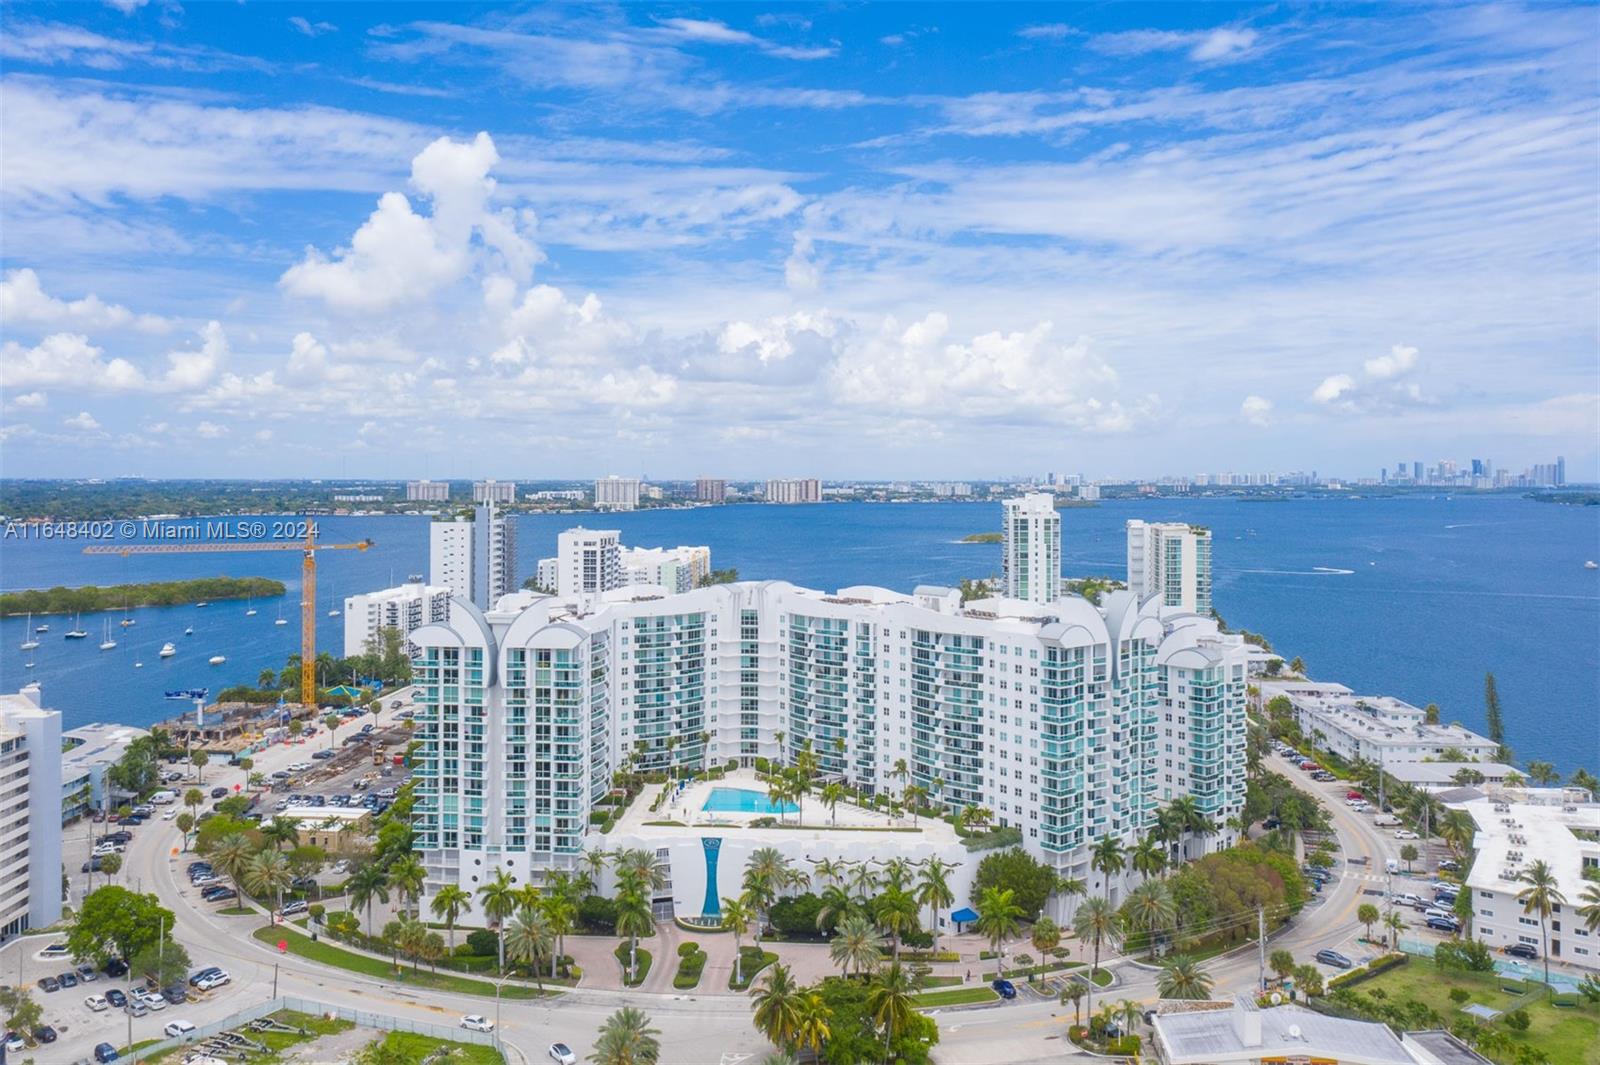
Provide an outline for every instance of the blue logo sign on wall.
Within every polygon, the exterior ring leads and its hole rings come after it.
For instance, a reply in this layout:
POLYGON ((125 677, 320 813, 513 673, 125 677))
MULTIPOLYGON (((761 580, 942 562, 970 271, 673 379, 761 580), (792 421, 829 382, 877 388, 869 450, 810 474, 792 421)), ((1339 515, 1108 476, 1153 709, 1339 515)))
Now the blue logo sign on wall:
POLYGON ((722 841, 720 837, 701 837, 706 866, 706 887, 702 910, 702 919, 719 920, 721 916, 720 899, 717 884, 717 869, 718 855, 722 841))

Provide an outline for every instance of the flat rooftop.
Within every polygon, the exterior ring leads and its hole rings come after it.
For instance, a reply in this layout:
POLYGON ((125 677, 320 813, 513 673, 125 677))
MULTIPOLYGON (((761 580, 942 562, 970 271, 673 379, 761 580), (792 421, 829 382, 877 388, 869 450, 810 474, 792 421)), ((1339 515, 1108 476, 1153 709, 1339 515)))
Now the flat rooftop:
POLYGON ((1515 878, 1536 860, 1544 860, 1555 875, 1561 891, 1568 900, 1578 900, 1588 883, 1582 876, 1584 855, 1600 861, 1600 802, 1564 802, 1561 789, 1535 789, 1525 792, 1549 801, 1506 801, 1505 793, 1457 805, 1472 817, 1478 829, 1473 845, 1478 854, 1466 881, 1470 887, 1512 894, 1524 887, 1515 878), (1590 839, 1581 838, 1574 831, 1592 834, 1590 839))
POLYGON ((63 732, 63 742, 76 744, 62 754, 63 781, 67 780, 93 767, 108 765, 119 760, 133 740, 150 735, 148 730, 126 725, 103 723, 93 723, 63 732))

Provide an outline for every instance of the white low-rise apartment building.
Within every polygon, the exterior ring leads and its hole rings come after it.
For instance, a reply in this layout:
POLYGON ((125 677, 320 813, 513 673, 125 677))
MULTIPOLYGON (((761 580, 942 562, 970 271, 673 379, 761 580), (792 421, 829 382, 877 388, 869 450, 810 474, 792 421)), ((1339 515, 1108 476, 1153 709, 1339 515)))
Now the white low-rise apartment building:
MULTIPOLYGON (((488 612, 456 598, 448 620, 416 630, 414 667, 419 704, 416 828, 431 892, 447 881, 473 891, 498 866, 525 880, 576 864, 584 848, 608 846, 590 818, 625 758, 648 772, 793 757, 807 746, 820 758, 820 776, 892 793, 911 783, 946 810, 979 805, 1019 833, 1027 850, 1067 875, 1090 879, 1089 847, 1105 835, 1131 842, 1149 831, 1163 803, 1190 794, 1217 825, 1217 834, 1189 841, 1191 857, 1229 844, 1245 790, 1245 644, 1210 620, 1111 592, 1099 607, 1077 597, 1041 604, 1001 598, 962 603, 955 589, 919 587, 912 595, 876 587, 850 587, 831 594, 770 580, 716 585, 675 595, 626 588, 577 603, 524 591, 503 598, 488 612)), ((1132 881, 1132 873, 1110 886, 1116 900, 1132 881)))
POLYGON ((125 725, 105 723, 91 723, 62 733, 62 817, 64 822, 83 816, 93 809, 106 809, 108 799, 107 771, 120 760, 134 740, 149 735, 147 730, 125 725))
POLYGON ((578 527, 558 535, 558 556, 539 560, 537 585, 569 602, 581 596, 596 596, 628 586, 650 585, 659 587, 670 594, 692 590, 710 573, 710 548, 706 546, 681 546, 670 548, 627 548, 621 543, 619 530, 596 530, 578 527))
POLYGON ((1425 710, 1390 696, 1360 696, 1342 684, 1308 681, 1275 681, 1262 677, 1259 682, 1264 703, 1281 694, 1290 700, 1300 729, 1320 749, 1327 750, 1348 761, 1361 760, 1388 765, 1405 762, 1450 761, 1457 752, 1466 760, 1493 761, 1498 751, 1498 744, 1459 725, 1425 723, 1425 710))
POLYGON ((59 921, 62 913, 62 754, 60 713, 41 707, 40 689, 34 684, 15 694, 0 695, 0 943, 31 928, 45 928, 59 921))
POLYGON ((1548 950, 1551 960, 1600 971, 1600 933, 1591 933, 1578 913, 1584 890, 1595 882, 1585 878, 1584 870, 1600 870, 1600 803, 1593 802, 1585 790, 1569 788, 1533 789, 1492 788, 1488 797, 1460 804, 1478 826, 1474 842, 1476 857, 1464 884, 1473 897, 1472 935, 1497 951, 1518 942, 1544 952, 1538 916, 1525 914, 1517 895, 1528 886, 1517 879, 1535 860, 1543 860, 1553 872, 1566 902, 1556 906, 1548 924, 1548 950))
POLYGON ((710 548, 706 546, 680 546, 670 548, 626 548, 622 550, 620 561, 626 585, 652 585, 661 587, 672 593, 688 592, 698 586, 710 573, 710 548))
POLYGON ((452 589, 446 586, 426 584, 418 579, 396 587, 346 598, 343 611, 344 631, 344 656, 349 657, 365 653, 370 643, 377 640, 380 630, 394 627, 407 639, 413 631, 424 624, 447 619, 452 589))

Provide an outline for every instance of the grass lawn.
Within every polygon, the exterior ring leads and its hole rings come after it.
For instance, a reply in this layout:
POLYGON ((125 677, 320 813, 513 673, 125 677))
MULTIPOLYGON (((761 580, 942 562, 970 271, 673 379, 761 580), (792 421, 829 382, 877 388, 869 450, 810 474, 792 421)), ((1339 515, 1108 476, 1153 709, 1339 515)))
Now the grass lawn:
POLYGON ((962 976, 928 976, 921 981, 924 988, 936 988, 953 986, 961 984, 965 981, 962 976))
POLYGON ((438 1048, 449 1047, 454 1052, 448 1060, 456 1065, 502 1065, 505 1059, 500 1052, 490 1046, 452 1042, 412 1033, 390 1032, 383 1040, 384 1049, 397 1053, 399 1060, 420 1062, 438 1048))
POLYGON ((223 908, 213 912, 218 915, 225 916, 246 916, 259 913, 260 912, 249 907, 237 906, 223 908))
POLYGON ((1109 971, 1105 969, 1095 969, 1091 975, 1091 977, 1096 986, 1101 987, 1109 986, 1113 979, 1113 974, 1109 971))
POLYGON ((968 1004, 994 1001, 1000 996, 988 986, 979 988, 963 988, 926 992, 913 997, 912 1002, 918 1008, 930 1008, 942 1006, 968 1004))
MULTIPOLYGON (((442 973, 432 973, 425 968, 417 973, 405 968, 399 972, 386 960, 354 953, 320 940, 315 942, 296 933, 284 933, 281 928, 264 927, 254 931, 254 937, 263 942, 274 945, 281 940, 286 942, 290 953, 324 964, 393 982, 443 991, 494 997, 495 984, 442 973)), ((508 982, 502 989, 502 997, 510 999, 529 999, 554 994, 550 991, 508 982)))
POLYGON ((628 978, 630 959, 629 943, 624 942, 619 944, 614 953, 622 970, 625 987, 637 987, 645 980, 652 962, 652 954, 641 946, 636 949, 636 971, 632 980, 628 978))
MULTIPOLYGON (((1082 967, 1085 963, 1076 961, 1062 961, 1007 970, 1003 975, 1009 979, 1025 979, 1030 975, 1042 975, 1070 970, 1076 968, 1082 967)), ((981 977, 985 981, 992 981, 1002 974, 996 972, 984 972, 981 977)))
POLYGON ((1449 1022, 1459 1017, 1460 1007, 1450 999, 1450 990, 1460 987, 1471 994, 1468 1004, 1481 1004, 1503 1011, 1524 1007, 1532 1022, 1529 1030, 1515 1039, 1546 1051, 1551 1061, 1584 1065, 1600 1065, 1600 1006, 1585 1003, 1573 1008, 1554 1008, 1539 986, 1520 996, 1499 991, 1497 979, 1478 974, 1446 972, 1426 962, 1412 961, 1359 984, 1351 990, 1368 995, 1377 988, 1392 1002, 1413 999, 1431 1007, 1449 1022))

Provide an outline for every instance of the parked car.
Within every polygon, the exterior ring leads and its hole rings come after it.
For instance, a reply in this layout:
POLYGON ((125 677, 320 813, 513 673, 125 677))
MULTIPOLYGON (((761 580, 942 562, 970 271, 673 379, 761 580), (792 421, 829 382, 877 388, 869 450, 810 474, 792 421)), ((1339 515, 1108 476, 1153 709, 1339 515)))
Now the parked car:
POLYGON ((72 988, 77 986, 79 981, 75 973, 71 971, 60 974, 57 978, 59 985, 64 988, 72 988))
POLYGON ((113 1008, 121 1009, 125 1007, 128 1001, 127 997, 122 990, 115 988, 110 988, 105 994, 106 999, 113 1008))
POLYGON ((88 964, 77 966, 76 972, 81 982, 95 982, 98 978, 98 974, 93 966, 88 964))
POLYGON ((109 977, 114 978, 118 978, 124 975, 128 972, 128 966, 122 959, 113 957, 107 960, 101 970, 109 977))
POLYGON ((1003 999, 1012 999, 1016 998, 1017 994, 1014 984, 1009 980, 1002 978, 998 978, 991 982, 992 989, 998 993, 1003 999))
POLYGON ((84 1001, 84 1005, 93 1012, 101 1012, 107 1010, 110 1005, 109 1000, 104 996, 97 994, 90 994, 84 1001))
POLYGON ((219 969, 202 977, 195 985, 198 990, 207 991, 225 985, 231 981, 230 975, 225 971, 219 969))
POLYGON ((175 1038, 186 1038, 194 1034, 197 1030, 195 1025, 186 1020, 179 1019, 168 1023, 164 1026, 163 1031, 167 1036, 175 1038))
POLYGON ((1325 949, 1318 952, 1314 957, 1317 962, 1341 969, 1348 969, 1353 967, 1353 962, 1346 955, 1330 949, 1325 949))
POLYGON ((103 1042, 96 1045, 94 1049, 94 1057, 96 1062, 101 1063, 115 1062, 118 1058, 118 1051, 111 1043, 103 1042))
POLYGON ((174 984, 162 990, 162 997, 169 1003, 175 1005, 186 1003, 188 999, 187 991, 182 984, 174 984))
POLYGON ((144 1017, 149 1012, 148 1008, 142 1000, 134 999, 129 1001, 125 1009, 125 1013, 134 1018, 144 1017))
POLYGON ((304 900, 295 900, 285 904, 280 912, 282 916, 287 917, 307 912, 308 908, 308 903, 304 900))
POLYGON ((207 976, 224 972, 220 967, 212 966, 198 970, 190 976, 188 982, 190 986, 198 986, 199 981, 207 976))
POLYGON ((1445 871, 1455 872, 1459 870, 1459 863, 1453 859, 1446 858, 1439 861, 1438 866, 1438 870, 1445 871))
POLYGON ((336 752, 327 749, 323 749, 314 752, 311 756, 314 760, 323 761, 331 759, 336 756, 336 752))
POLYGON ((1414 831, 1407 829, 1399 829, 1394 834, 1394 838, 1401 840, 1415 840, 1420 839, 1419 834, 1414 831))
POLYGON ((55 1029, 47 1024, 34 1029, 33 1034, 34 1042, 42 1044, 47 1044, 55 1042, 57 1038, 57 1034, 55 1029))
POLYGON ((213 799, 219 799, 226 798, 230 793, 228 788, 224 786, 217 786, 210 789, 210 797, 213 799))
POLYGON ((488 1033, 493 1032, 495 1027, 494 1022, 481 1015, 464 1015, 460 1022, 460 1027, 468 1030, 488 1033))
POLYGON ((558 1065, 576 1065, 577 1059, 575 1052, 566 1044, 557 1042, 550 1045, 547 1056, 558 1065))
POLYGON ((274 771, 271 775, 272 780, 285 781, 289 779, 292 774, 285 770, 274 771))
POLYGON ((1364 797, 1363 793, 1357 790, 1351 790, 1347 792, 1346 799, 1363 799, 1364 797))
POLYGON ((1454 934, 1458 932, 1461 927, 1453 918, 1430 916, 1426 920, 1426 926, 1432 929, 1454 934))
POLYGON ((1504 948, 1504 953, 1510 956, 1531 960, 1538 960, 1538 949, 1533 944, 1519 943, 1511 944, 1504 948))
POLYGON ((22 1052, 26 1047, 26 1041, 22 1034, 14 1031, 7 1031, 3 1037, 3 1044, 7 1052, 22 1052))

